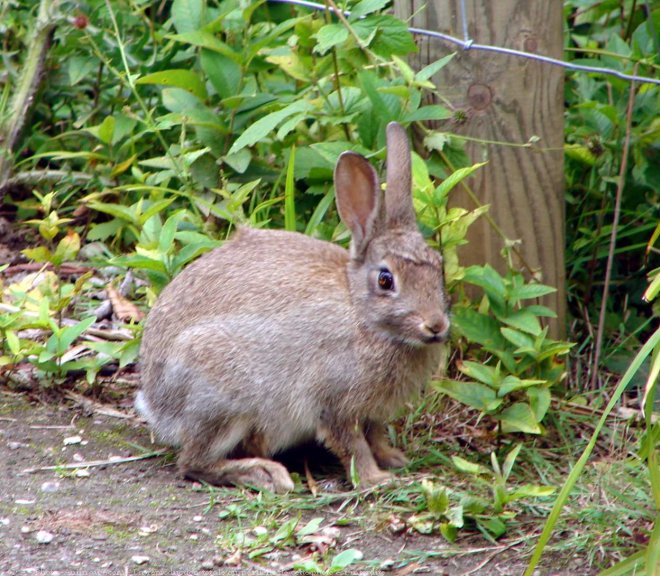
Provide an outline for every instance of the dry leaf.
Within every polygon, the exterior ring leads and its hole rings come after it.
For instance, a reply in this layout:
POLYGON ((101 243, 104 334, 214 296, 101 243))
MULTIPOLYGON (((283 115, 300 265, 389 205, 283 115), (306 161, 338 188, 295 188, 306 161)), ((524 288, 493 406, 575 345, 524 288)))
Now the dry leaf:
POLYGON ((122 295, 113 287, 109 285, 106 289, 109 298, 112 304, 115 315, 121 320, 126 322, 135 321, 141 321, 144 317, 144 313, 134 304, 122 295))

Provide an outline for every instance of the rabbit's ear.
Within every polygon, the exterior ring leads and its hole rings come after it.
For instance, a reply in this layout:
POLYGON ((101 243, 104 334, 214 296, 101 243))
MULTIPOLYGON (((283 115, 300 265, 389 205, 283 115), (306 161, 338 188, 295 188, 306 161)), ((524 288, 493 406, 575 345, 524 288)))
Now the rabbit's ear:
POLYGON ((387 127, 387 185, 385 199, 387 222, 388 229, 399 228, 410 228, 417 229, 416 217, 413 206, 412 197, 411 156, 407 134, 402 126, 395 122, 390 122, 387 127))
POLYGON ((344 223, 352 231, 351 252, 351 257, 361 259, 369 242, 373 237, 379 224, 381 207, 381 195, 378 176, 369 162, 362 156, 353 152, 345 152, 340 155, 335 168, 334 175, 336 198, 336 202, 340 217, 344 223))

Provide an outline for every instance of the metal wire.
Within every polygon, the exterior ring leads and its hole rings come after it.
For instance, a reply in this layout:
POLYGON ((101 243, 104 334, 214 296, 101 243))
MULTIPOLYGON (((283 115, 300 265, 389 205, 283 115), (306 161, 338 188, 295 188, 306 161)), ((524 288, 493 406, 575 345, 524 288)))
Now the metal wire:
MULTIPOLYGON (((419 28, 409 27, 409 31, 414 34, 422 35, 448 42, 459 46, 464 50, 478 50, 498 53, 516 57, 520 57, 561 67, 572 70, 614 76, 627 81, 660 85, 660 79, 628 74, 608 68, 583 65, 563 61, 547 56, 507 48, 475 43, 469 37, 467 27, 467 17, 465 13, 465 4, 463 0, 461 4, 462 13, 463 29, 465 41, 447 34, 419 28)), ((290 4, 310 8, 316 10, 326 10, 335 11, 330 7, 307 0, 270 0, 268 1, 290 4)), ((344 16, 350 16, 350 11, 343 11, 344 16)))

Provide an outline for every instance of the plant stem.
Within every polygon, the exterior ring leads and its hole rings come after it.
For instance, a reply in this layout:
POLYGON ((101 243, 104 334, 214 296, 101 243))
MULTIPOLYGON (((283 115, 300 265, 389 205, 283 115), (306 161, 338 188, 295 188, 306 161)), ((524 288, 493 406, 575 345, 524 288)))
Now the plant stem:
POLYGON ((27 55, 22 65, 17 84, 5 121, 0 126, 0 141, 2 145, 0 152, 0 198, 4 193, 13 167, 12 156, 18 143, 21 132, 32 105, 44 71, 45 63, 55 26, 53 15, 54 9, 59 0, 41 0, 37 17, 34 23, 34 29, 27 47, 27 55))
MULTIPOLYGON (((625 181, 631 137, 632 114, 636 88, 635 81, 631 81, 626 118, 626 129, 624 145, 618 179, 613 218, 603 291, 597 331, 590 388, 595 389, 597 381, 604 330, 605 319, 610 283, 620 215, 621 202, 625 181)), ((633 71, 636 73, 638 67, 636 63, 633 71)))

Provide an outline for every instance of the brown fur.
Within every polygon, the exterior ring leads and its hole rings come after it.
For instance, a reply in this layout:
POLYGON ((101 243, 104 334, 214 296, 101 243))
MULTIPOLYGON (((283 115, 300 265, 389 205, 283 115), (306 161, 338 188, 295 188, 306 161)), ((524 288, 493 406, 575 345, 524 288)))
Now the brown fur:
POLYGON ((347 152, 340 157, 334 176, 339 213, 353 234, 350 253, 335 245, 291 232, 241 228, 232 239, 186 268, 161 294, 146 322, 141 351, 142 387, 136 405, 162 440, 181 447, 179 467, 183 475, 216 483, 245 483, 281 491, 294 486, 284 467, 266 458, 313 437, 325 443, 349 471, 353 461, 362 484, 374 484, 390 477, 379 468, 405 466, 405 455, 387 444, 384 423, 412 396, 418 393, 440 359, 438 343, 445 338, 449 327, 440 256, 429 248, 416 228, 410 190, 410 156, 406 135, 399 125, 388 126, 388 186, 384 199, 372 166, 361 156, 347 152), (378 285, 378 273, 385 266, 395 277, 395 290, 383 291, 378 285))

